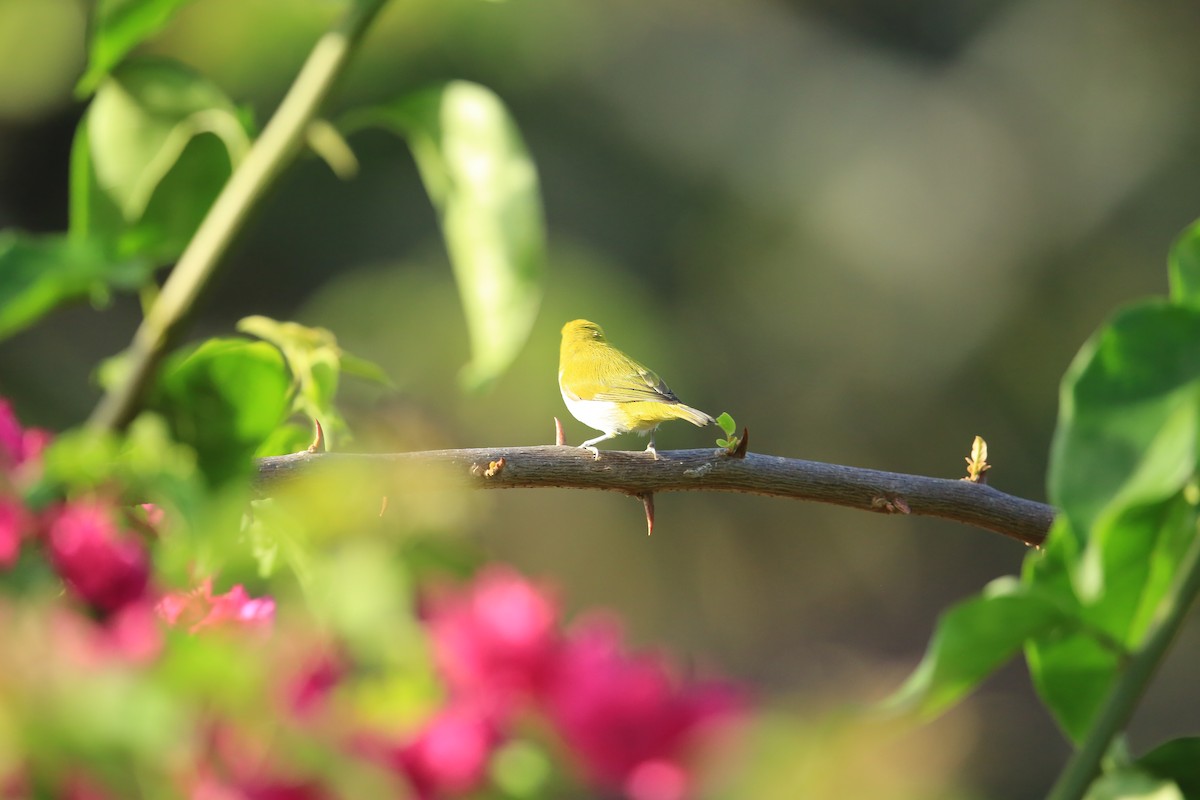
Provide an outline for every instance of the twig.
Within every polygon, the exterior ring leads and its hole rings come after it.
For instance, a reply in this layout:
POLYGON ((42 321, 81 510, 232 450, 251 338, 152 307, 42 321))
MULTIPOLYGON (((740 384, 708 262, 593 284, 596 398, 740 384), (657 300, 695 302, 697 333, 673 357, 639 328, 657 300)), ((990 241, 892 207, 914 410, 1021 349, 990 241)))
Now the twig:
POLYGON ((106 393, 88 421, 92 428, 123 428, 136 414, 142 396, 167 348, 173 344, 201 293, 216 272, 231 244, 248 220, 250 213, 302 148, 307 131, 362 36, 386 0, 354 0, 336 26, 320 38, 273 117, 222 190, 177 263, 135 335, 128 350, 123 377, 106 393))
POLYGON ((305 453, 259 459, 257 484, 260 490, 320 469, 342 466, 383 470, 393 467, 418 465, 444 469, 474 488, 579 488, 615 491, 638 497, 651 493, 674 491, 730 491, 823 502, 870 511, 939 517, 999 533, 1029 545, 1040 546, 1057 512, 1049 505, 1006 494, 986 485, 959 480, 925 477, 749 453, 743 459, 730 458, 717 449, 660 452, 658 461, 643 452, 603 451, 599 460, 578 448, 566 446, 535 446, 531 447, 485 448, 386 454, 305 453), (489 465, 503 461, 503 470, 487 475, 489 465))

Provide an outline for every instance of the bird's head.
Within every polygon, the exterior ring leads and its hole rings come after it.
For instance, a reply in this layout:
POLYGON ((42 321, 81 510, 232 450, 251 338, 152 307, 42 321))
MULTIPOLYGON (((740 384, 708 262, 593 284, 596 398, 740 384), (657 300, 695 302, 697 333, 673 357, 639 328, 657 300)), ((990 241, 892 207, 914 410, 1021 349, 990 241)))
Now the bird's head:
POLYGON ((562 330, 563 344, 580 344, 594 342, 605 342, 605 336, 600 326, 590 321, 582 319, 578 319, 567 323, 562 330))

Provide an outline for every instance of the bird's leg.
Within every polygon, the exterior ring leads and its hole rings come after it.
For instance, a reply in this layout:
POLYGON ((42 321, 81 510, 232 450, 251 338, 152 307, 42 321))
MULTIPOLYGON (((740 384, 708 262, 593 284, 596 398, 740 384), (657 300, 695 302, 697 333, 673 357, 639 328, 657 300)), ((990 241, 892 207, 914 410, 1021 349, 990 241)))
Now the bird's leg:
POLYGON ((582 449, 590 450, 593 454, 596 461, 600 458, 599 451, 594 445, 598 443, 615 437, 619 433, 615 432, 611 432, 586 441, 579 446, 582 449))
POLYGON ((656 428, 650 431, 649 436, 649 442, 645 451, 652 454, 654 460, 658 460, 658 455, 655 446, 655 442, 656 428))

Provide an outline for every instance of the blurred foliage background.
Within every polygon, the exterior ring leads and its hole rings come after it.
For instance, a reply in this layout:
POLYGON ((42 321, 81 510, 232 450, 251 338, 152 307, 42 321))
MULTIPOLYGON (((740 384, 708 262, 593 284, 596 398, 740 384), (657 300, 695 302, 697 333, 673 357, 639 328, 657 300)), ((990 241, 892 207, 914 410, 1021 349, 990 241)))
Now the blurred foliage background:
MULTIPOLYGON (((1060 375, 1083 340, 1116 305, 1166 288, 1165 256, 1173 236, 1200 213, 1200 6, 1113 0, 617 2, 397 0, 381 16, 336 103, 346 106, 386 99, 436 80, 467 77, 491 87, 509 104, 540 170, 552 251, 546 300, 529 347, 488 395, 463 394, 457 376, 468 355, 465 325, 432 210, 404 145, 388 133, 365 132, 350 139, 362 171, 345 183, 313 156, 285 175, 194 324, 195 337, 230 333, 239 317, 259 313, 331 328, 345 348, 384 365, 400 387, 393 395, 348 380, 342 395, 363 450, 551 443, 557 414, 574 444, 592 435, 566 414, 555 383, 559 327, 581 316, 602 323, 614 343, 660 372, 685 402, 750 427, 753 451, 956 478, 975 433, 988 439, 996 488, 1041 500, 1060 375)), ((1007 669, 972 700, 925 729, 900 731, 862 721, 853 712, 892 691, 920 658, 938 610, 996 576, 1017 572, 1024 550, 1002 537, 937 521, 883 516, 753 497, 693 494, 659 496, 656 535, 647 540, 639 503, 605 493, 533 491, 478 494, 455 508, 395 509, 560 586, 567 607, 609 606, 624 616, 636 641, 667 644, 687 660, 752 682, 773 709, 748 742, 745 759, 770 781, 739 778, 739 796, 1020 797, 1041 794, 1068 750, 1020 668, 1007 669)), ((46 231, 65 229, 68 150, 82 107, 71 94, 84 62, 86 0, 0 0, 0 226, 46 231)), ((195 67, 265 119, 339 5, 329 0, 194 0, 149 48, 195 67)), ((127 343, 141 314, 136 298, 119 295, 101 307, 75 306, 0 345, 0 387, 25 423, 60 429, 81 422, 99 397, 91 371, 127 343)), ((1191 626, 1131 727, 1136 752, 1194 724, 1200 632, 1191 626)), ((660 431, 659 448, 708 446, 718 434, 675 424, 660 431)))

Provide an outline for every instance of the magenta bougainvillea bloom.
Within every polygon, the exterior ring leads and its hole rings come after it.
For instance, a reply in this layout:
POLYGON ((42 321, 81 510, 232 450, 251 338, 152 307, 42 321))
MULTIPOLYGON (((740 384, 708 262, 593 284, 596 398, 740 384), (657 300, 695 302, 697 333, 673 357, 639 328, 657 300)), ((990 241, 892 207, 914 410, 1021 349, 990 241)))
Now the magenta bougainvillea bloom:
POLYGON ((746 701, 732 684, 720 682, 684 683, 674 678, 661 658, 650 655, 633 656, 623 651, 618 627, 611 623, 596 621, 581 626, 569 637, 559 659, 555 677, 544 698, 545 711, 593 782, 611 789, 618 789, 633 800, 680 800, 690 794, 684 765, 691 751, 701 744, 705 735, 732 721, 744 711, 746 701))
POLYGON ((36 428, 22 428, 14 414, 8 399, 0 398, 0 470, 8 471, 38 457, 51 438, 49 432, 36 428))
POLYGON ((540 690, 550 672, 559 647, 560 635, 557 629, 558 608, 548 595, 512 570, 502 567, 490 567, 481 572, 469 587, 460 593, 440 595, 428 604, 427 625, 433 644, 437 664, 453 692, 458 696, 503 715, 517 700, 531 696, 540 690))
POLYGON ((497 730, 487 715, 470 708, 451 706, 439 712, 410 740, 394 750, 391 761, 398 767, 422 800, 466 793, 480 786, 484 778, 489 759, 500 738, 497 730))
POLYGON ((98 501, 74 501, 59 506, 50 512, 46 529, 46 537, 51 561, 59 574, 78 597, 100 611, 112 612, 143 597, 148 587, 150 567, 148 553, 143 543, 117 526, 112 508, 98 501))
POLYGON ((22 483, 22 472, 24 478, 30 478, 29 468, 37 466, 36 462, 50 437, 49 433, 38 429, 23 429, 14 415, 7 399, 0 398, 0 570, 10 568, 17 560, 23 541, 31 536, 34 529, 34 520, 16 495, 14 487, 22 483))
POLYGON ((156 611, 171 626, 185 626, 193 633, 203 628, 229 623, 248 625, 269 623, 274 619, 275 603, 271 597, 251 598, 240 583, 224 594, 214 595, 212 591, 212 580, 206 577, 196 589, 186 592, 168 592, 157 602, 156 611))
POLYGON ((142 664, 152 662, 162 651, 163 637, 161 625, 148 598, 127 604, 99 620, 81 613, 77 609, 63 606, 56 609, 51 619, 51 629, 57 651, 70 658, 73 662, 86 667, 99 667, 115 663, 142 664))
MULTIPOLYGON (((151 664, 179 641, 165 635, 169 625, 201 636, 219 629, 254 630, 244 656, 266 666, 271 679, 261 712, 267 720, 227 718, 206 702, 197 715, 196 746, 184 748, 171 776, 191 800, 322 800, 333 797, 324 765, 306 760, 309 747, 341 749, 386 771, 382 778, 404 784, 419 800, 444 800, 483 791, 496 750, 513 734, 546 741, 550 754, 567 753, 590 788, 628 800, 682 800, 697 794, 695 767, 702 749, 745 712, 745 697, 729 683, 679 680, 660 655, 630 653, 616 624, 591 621, 564 632, 557 600, 544 588, 501 565, 484 568, 467 586, 439 591, 424 599, 421 616, 447 698, 415 729, 399 723, 378 734, 378 713, 365 714, 358 678, 375 681, 380 664, 359 664, 332 632, 270 635, 277 608, 272 597, 252 597, 241 584, 217 594, 209 577, 190 590, 161 593, 152 585, 150 547, 162 539, 163 511, 155 506, 127 508, 106 497, 67 501, 35 514, 23 505, 20 492, 36 477, 48 434, 20 427, 7 402, 0 398, 0 570, 12 567, 26 543, 39 547, 78 602, 49 601, 45 626, 55 657, 88 669, 123 670, 153 679, 151 664), (285 747, 271 733, 282 724, 289 737, 285 747)), ((102 798, 106 786, 80 778, 56 797, 102 798)), ((0 798, 12 783, 0 770, 0 798)))
POLYGON ((261 737, 226 723, 213 722, 205 733, 205 751, 194 774, 189 776, 186 796, 191 800, 333 800, 337 797, 318 779, 304 775, 300 763, 289 764, 285 754, 280 753, 268 737, 261 737))
POLYGON ((455 698, 487 710, 502 730, 516 704, 546 717, 559 738, 575 756, 590 783, 635 800, 680 800, 692 794, 689 759, 710 735, 741 716, 747 705, 739 689, 727 682, 682 682, 673 676, 661 656, 630 654, 624 649, 618 625, 594 620, 565 635, 559 630, 557 607, 545 592, 508 568, 490 567, 458 594, 443 594, 428 606, 427 622, 439 666, 455 698))
POLYGON ((18 501, 0 498, 0 569, 5 569, 12 566, 16 562, 22 542, 30 529, 30 516, 18 501))
POLYGON ((295 717, 304 718, 314 715, 321 709, 337 687, 349 673, 351 666, 348 659, 335 652, 323 651, 310 658, 295 678, 287 684, 285 691, 285 702, 287 707, 295 717))

